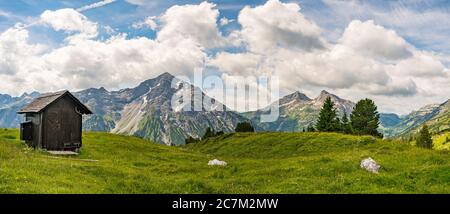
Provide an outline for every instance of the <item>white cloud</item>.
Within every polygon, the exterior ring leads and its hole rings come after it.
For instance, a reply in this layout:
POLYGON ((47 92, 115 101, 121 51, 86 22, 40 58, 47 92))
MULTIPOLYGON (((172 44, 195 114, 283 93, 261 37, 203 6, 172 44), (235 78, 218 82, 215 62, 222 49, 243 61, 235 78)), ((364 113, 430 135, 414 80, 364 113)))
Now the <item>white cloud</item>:
POLYGON ((255 8, 246 7, 239 12, 238 21, 242 27, 240 34, 243 39, 251 51, 263 53, 277 47, 290 48, 296 48, 306 50, 320 49, 324 47, 324 42, 320 36, 321 30, 315 23, 307 19, 301 14, 299 5, 294 3, 282 3, 277 0, 269 0, 264 5, 255 7, 255 8))
POLYGON ((225 45, 225 40, 218 29, 217 23, 217 19, 219 15, 219 11, 214 7, 217 5, 203 1, 200 5, 193 5, 173 6, 166 11, 159 19, 163 27, 161 29, 157 34, 157 39, 160 41, 167 41, 176 42, 180 40, 189 39, 207 48, 219 47, 225 45))
POLYGON ((127 2, 134 5, 144 5, 148 3, 152 2, 152 0, 126 0, 126 2, 127 2))
POLYGON ((388 30, 380 25, 376 25, 372 20, 364 22, 358 20, 354 20, 349 24, 340 40, 343 45, 350 47, 354 49, 360 53, 383 59, 391 60, 395 60, 409 57, 411 53, 408 49, 408 45, 404 39, 400 37, 392 30, 388 30))
MULTIPOLYGON (((138 27, 147 26, 156 31, 156 39, 141 37, 131 38, 106 26, 100 26, 75 10, 65 9, 44 12, 40 17, 40 23, 67 34, 66 42, 54 49, 44 51, 45 47, 28 41, 30 32, 27 28, 17 26, 9 29, 0 34, 0 91, 15 94, 33 90, 50 91, 65 89, 73 90, 103 86, 112 89, 133 86, 146 79, 154 77, 163 72, 175 74, 191 75, 196 68, 206 65, 217 67, 226 78, 232 75, 248 75, 275 74, 280 78, 282 91, 287 92, 298 90, 315 93, 323 89, 329 89, 346 98, 357 99, 372 96, 382 108, 402 112, 409 107, 400 106, 393 108, 392 103, 405 103, 414 102, 409 109, 447 97, 450 92, 450 78, 448 64, 449 56, 421 50, 409 44, 397 33, 371 21, 351 21, 334 42, 328 42, 322 35, 323 30, 314 22, 304 16, 300 11, 300 5, 293 3, 282 3, 276 0, 271 0, 260 6, 243 8, 236 22, 243 28, 233 31, 224 39, 217 25, 227 22, 219 20, 220 14, 214 4, 205 2, 197 5, 173 6, 160 15, 147 17, 138 27), (98 28, 116 35, 107 40, 97 39, 98 28), (236 45, 232 53, 219 48, 236 45)), ((146 2, 133 0, 138 4, 146 2)))
MULTIPOLYGON (((69 42, 58 48, 45 52, 33 50, 40 46, 30 44, 27 40, 29 32, 26 28, 17 29, 12 28, 2 34, 0 54, 5 61, 1 66, 10 70, 3 69, 0 77, 9 83, 0 85, 0 91, 15 94, 33 90, 50 91, 65 89, 75 90, 102 85, 111 89, 116 89, 133 86, 148 78, 152 78, 164 72, 169 72, 175 75, 190 75, 198 67, 202 67, 207 57, 204 47, 196 40, 191 37, 177 40, 165 39, 153 40, 145 37, 129 38, 124 34, 118 34, 105 41, 95 39, 97 32, 97 24, 89 20, 83 15, 72 9, 64 9, 55 11, 45 11, 41 16, 41 22, 58 31, 67 32, 69 42)), ((173 27, 171 20, 166 22, 161 27, 161 31, 168 27, 173 27)), ((197 5, 204 8, 205 4, 197 5)))
MULTIPOLYGON (((14 75, 27 68, 23 66, 27 63, 23 61, 35 55, 43 52, 46 48, 45 46, 36 44, 32 44, 28 43, 29 34, 28 31, 18 26, 11 28, 0 34, 0 74, 7 75, 14 75)), ((31 67, 28 69, 32 69, 32 64, 31 67)))
POLYGON ((222 17, 219 21, 221 26, 224 26, 229 24, 235 20, 230 19, 232 20, 225 18, 227 17, 222 17))
POLYGON ((425 78, 440 77, 445 77, 445 67, 436 57, 429 53, 422 51, 415 51, 413 56, 404 60, 398 62, 393 68, 395 72, 399 75, 405 75, 425 78))
POLYGON ((152 17, 147 17, 145 20, 138 22, 132 24, 132 27, 136 29, 141 29, 139 28, 147 27, 153 30, 156 30, 158 26, 157 21, 158 18, 155 16, 150 16, 152 17))
POLYGON ((400 96, 407 97, 416 95, 418 92, 418 88, 416 84, 411 78, 407 79, 398 78, 394 79, 390 79, 389 83, 384 85, 379 85, 369 84, 367 85, 363 84, 362 86, 363 88, 367 88, 369 93, 373 95, 378 95, 389 96, 398 97, 400 96))
MULTIPOLYGON (((438 91, 446 91, 450 90, 450 76, 443 74, 447 69, 435 54, 424 51, 420 51, 407 42, 394 31, 370 21, 363 22, 358 20, 351 21, 336 43, 320 42, 324 45, 320 48, 306 48, 294 42, 290 43, 282 40, 292 35, 290 31, 278 31, 276 35, 273 32, 283 28, 284 23, 289 23, 290 28, 300 22, 295 18, 303 17, 295 3, 288 7, 292 13, 288 12, 286 5, 277 1, 268 1, 265 5, 254 8, 247 7, 241 11, 238 21, 242 26, 242 30, 238 30, 229 35, 235 37, 237 42, 247 44, 248 49, 241 53, 231 53, 225 52, 219 53, 209 61, 210 64, 227 73, 235 75, 257 75, 261 73, 272 73, 280 78, 282 90, 286 92, 297 90, 306 91, 315 93, 325 88, 338 92, 342 92, 350 98, 355 98, 351 93, 359 95, 358 99, 368 96, 382 101, 382 107, 388 109, 392 101, 389 97, 404 100, 416 100, 416 97, 424 97, 433 93, 427 86, 434 84, 430 79, 437 77, 443 82, 448 82, 435 87, 438 91)), ((324 41, 320 34, 321 29, 316 29, 313 37, 318 41, 324 41)), ((314 22, 308 21, 301 26, 317 26, 314 22)), ((292 41, 297 42, 303 38, 297 34, 292 41)), ((394 108, 400 112, 404 106, 394 108)), ((434 94, 435 97, 443 95, 434 94)))
POLYGON ((408 40, 420 45, 424 48, 449 53, 450 43, 448 43, 448 36, 450 33, 450 14, 447 7, 436 6, 437 4, 431 1, 414 1, 406 3, 406 1, 390 1, 379 4, 376 1, 370 2, 358 0, 347 1, 323 0, 327 8, 327 17, 323 16, 323 11, 313 14, 315 20, 320 20, 321 25, 326 26, 331 29, 339 29, 353 20, 375 20, 375 22, 388 28, 395 29, 397 34, 408 40))
POLYGON ((75 38, 95 38, 98 34, 97 23, 89 21, 87 17, 73 9, 67 8, 66 9, 62 9, 54 11, 47 10, 42 13, 40 17, 40 22, 47 25, 51 27, 57 31, 63 31, 69 34, 77 33, 75 36, 69 37, 69 40, 75 38))
POLYGON ((257 75, 257 69, 262 60, 262 56, 256 54, 248 53, 233 53, 224 52, 220 53, 209 61, 209 65, 217 67, 222 71, 232 75, 237 75, 241 74, 250 75, 257 75))
POLYGON ((160 43, 146 38, 127 39, 123 36, 117 36, 105 42, 87 40, 81 41, 73 45, 63 47, 41 57, 48 67, 57 71, 68 81, 74 86, 78 88, 92 87, 96 85, 100 82, 106 87, 113 88, 128 86, 135 84, 164 72, 169 72, 173 74, 189 74, 193 71, 195 67, 200 66, 205 56, 203 52, 194 44, 187 41, 183 41, 175 45, 171 44, 160 43))

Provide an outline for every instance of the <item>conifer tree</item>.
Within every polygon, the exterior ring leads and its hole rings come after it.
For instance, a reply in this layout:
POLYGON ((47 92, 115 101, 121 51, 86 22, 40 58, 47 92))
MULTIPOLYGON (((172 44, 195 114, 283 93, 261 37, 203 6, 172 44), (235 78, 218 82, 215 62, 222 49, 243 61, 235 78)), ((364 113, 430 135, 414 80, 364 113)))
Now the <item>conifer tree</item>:
POLYGON ((337 115, 336 110, 334 107, 334 103, 332 101, 330 97, 327 97, 325 101, 319 114, 319 118, 316 124, 316 127, 317 131, 327 132, 338 131, 339 127, 339 123, 337 119, 337 115))
POLYGON ((350 123, 348 119, 347 113, 345 111, 341 121, 341 131, 346 134, 351 134, 352 132, 351 124, 350 123))
POLYGON ((205 133, 202 138, 203 140, 209 138, 209 137, 213 137, 215 136, 215 132, 209 127, 208 127, 205 132, 205 133))
POLYGON ((255 131, 252 125, 250 124, 252 123, 246 122, 240 122, 242 123, 238 123, 235 129, 235 132, 253 132, 255 131))
POLYGON ((427 125, 424 125, 421 130, 420 130, 416 139, 416 145, 419 147, 431 149, 433 146, 432 138, 427 125))
POLYGON ((351 126, 355 134, 362 135, 370 135, 378 137, 382 137, 382 134, 378 132, 379 120, 379 114, 377 110, 377 107, 373 101, 369 99, 364 99, 357 102, 355 106, 351 115, 351 126))
POLYGON ((315 132, 316 131, 313 125, 311 123, 307 128, 307 132, 315 132))

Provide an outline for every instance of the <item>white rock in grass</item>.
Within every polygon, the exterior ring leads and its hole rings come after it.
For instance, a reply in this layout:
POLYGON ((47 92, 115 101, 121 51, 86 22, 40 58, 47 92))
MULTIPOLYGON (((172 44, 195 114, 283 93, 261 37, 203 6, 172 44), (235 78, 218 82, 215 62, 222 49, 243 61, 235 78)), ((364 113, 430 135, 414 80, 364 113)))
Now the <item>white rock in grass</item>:
POLYGON ((219 159, 213 159, 215 160, 210 160, 208 163, 208 165, 212 166, 217 165, 222 166, 226 166, 227 164, 227 162, 218 160, 219 159))
POLYGON ((375 160, 374 160, 370 157, 361 161, 360 166, 362 168, 370 172, 374 173, 378 173, 380 168, 380 165, 377 164, 375 160))

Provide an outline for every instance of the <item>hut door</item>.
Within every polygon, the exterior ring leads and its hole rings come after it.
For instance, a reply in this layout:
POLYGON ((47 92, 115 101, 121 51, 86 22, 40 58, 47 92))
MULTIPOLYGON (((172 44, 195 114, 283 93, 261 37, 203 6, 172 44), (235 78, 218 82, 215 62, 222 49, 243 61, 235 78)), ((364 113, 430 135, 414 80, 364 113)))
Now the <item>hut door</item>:
POLYGON ((61 133, 61 125, 58 112, 50 110, 46 118, 46 123, 47 127, 45 132, 46 138, 46 143, 45 147, 48 149, 57 149, 58 147, 59 142, 61 133))

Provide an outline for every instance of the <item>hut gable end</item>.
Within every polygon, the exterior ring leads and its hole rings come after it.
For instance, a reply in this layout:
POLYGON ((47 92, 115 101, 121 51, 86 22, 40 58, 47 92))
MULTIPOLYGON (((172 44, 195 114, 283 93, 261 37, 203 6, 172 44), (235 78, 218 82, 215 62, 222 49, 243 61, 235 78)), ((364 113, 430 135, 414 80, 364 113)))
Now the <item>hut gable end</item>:
POLYGON ((92 114, 91 110, 83 104, 73 95, 68 91, 61 91, 59 92, 45 94, 37 98, 30 103, 19 111, 18 112, 19 114, 32 113, 38 113, 42 111, 48 107, 51 104, 55 102, 63 97, 67 96, 71 98, 77 106, 81 112, 79 113, 86 114, 92 114))

